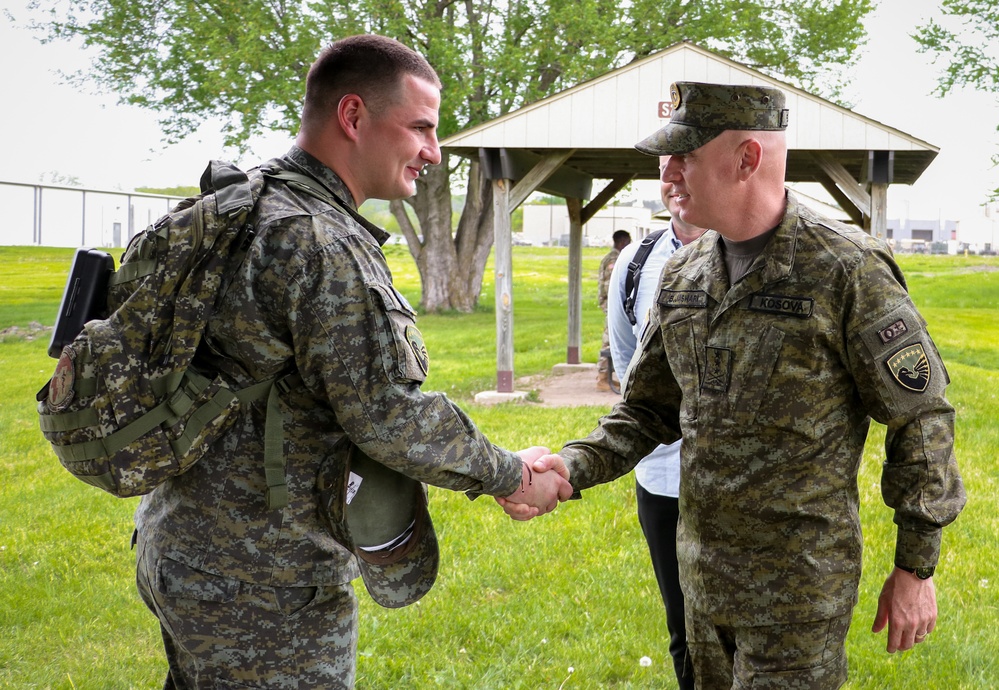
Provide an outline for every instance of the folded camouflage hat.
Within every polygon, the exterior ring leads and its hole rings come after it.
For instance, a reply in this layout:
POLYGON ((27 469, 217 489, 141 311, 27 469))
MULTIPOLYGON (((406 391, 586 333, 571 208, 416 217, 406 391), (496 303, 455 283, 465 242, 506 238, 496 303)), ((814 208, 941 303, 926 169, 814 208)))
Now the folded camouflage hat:
POLYGON ((688 153, 700 147, 727 130, 785 130, 788 124, 788 111, 785 105, 785 94, 774 87, 746 85, 728 85, 680 81, 670 85, 671 108, 670 123, 635 145, 636 150, 649 155, 678 155, 688 153))
POLYGON ((430 591, 436 579, 439 565, 438 541, 428 509, 427 489, 424 485, 371 459, 352 443, 345 441, 325 468, 339 467, 342 471, 333 476, 325 469, 320 474, 320 516, 335 539, 354 553, 366 588, 374 601, 384 607, 399 608, 416 602, 430 591))

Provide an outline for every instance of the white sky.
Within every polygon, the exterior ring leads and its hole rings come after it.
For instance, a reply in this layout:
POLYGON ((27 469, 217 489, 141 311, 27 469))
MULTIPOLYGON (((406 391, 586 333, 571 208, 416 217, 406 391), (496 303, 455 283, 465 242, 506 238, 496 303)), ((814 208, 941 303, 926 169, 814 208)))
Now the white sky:
MULTIPOLYGON (((22 0, 0 0, 0 99, 0 181, 37 182, 53 173, 78 179, 83 186, 126 190, 138 186, 194 185, 209 158, 236 158, 235 152, 223 150, 217 123, 207 123, 197 134, 174 146, 163 145, 154 114, 131 107, 117 105, 115 97, 81 93, 60 82, 56 69, 71 71, 85 64, 81 52, 62 43, 42 45, 23 27, 29 17, 22 0)), ((940 153, 914 186, 890 186, 888 217, 959 219, 982 215, 979 207, 988 191, 999 186, 999 171, 991 166, 990 155, 999 152, 999 97, 964 91, 941 100, 931 95, 941 68, 931 65, 929 56, 920 54, 909 35, 926 17, 940 15, 932 0, 883 0, 868 21, 869 40, 848 95, 856 112, 906 132, 940 148, 940 153)), ((251 153, 237 162, 248 166, 285 151, 292 138, 284 134, 267 136, 253 142, 251 153)))

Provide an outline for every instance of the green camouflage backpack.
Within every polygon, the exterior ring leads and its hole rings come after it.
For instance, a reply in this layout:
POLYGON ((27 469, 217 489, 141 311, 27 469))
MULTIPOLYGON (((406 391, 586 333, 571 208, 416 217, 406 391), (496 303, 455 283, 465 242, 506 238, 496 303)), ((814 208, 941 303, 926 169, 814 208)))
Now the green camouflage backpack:
MULTIPOLYGON (((244 172, 227 163, 212 160, 201 180, 202 194, 184 201, 130 241, 117 271, 108 278, 106 291, 96 297, 107 306, 64 347, 52 346, 59 358, 53 377, 37 396, 41 430, 65 468, 80 480, 121 497, 141 495, 195 465, 234 422, 241 407, 266 398, 265 459, 269 507, 278 508, 287 504, 282 452, 282 420, 276 392, 292 384, 294 374, 257 383, 240 390, 231 390, 218 375, 201 373, 190 367, 210 316, 238 268, 255 233, 246 221, 269 176, 335 204, 328 192, 306 176, 279 170, 244 172)), ((68 282, 64 304, 72 289, 68 282)))

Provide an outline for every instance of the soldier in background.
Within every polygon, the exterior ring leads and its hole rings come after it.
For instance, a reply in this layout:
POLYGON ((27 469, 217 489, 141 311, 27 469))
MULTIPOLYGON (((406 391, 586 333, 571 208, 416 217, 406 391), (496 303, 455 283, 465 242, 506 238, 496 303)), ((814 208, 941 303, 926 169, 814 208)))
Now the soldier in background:
MULTIPOLYGON (((679 82, 671 86, 673 116, 665 127, 635 146, 645 154, 670 156, 660 179, 673 185, 682 220, 711 230, 676 252, 663 274, 655 308, 625 383, 622 399, 587 439, 568 443, 560 452, 578 490, 622 476, 655 446, 682 438, 678 557, 686 607, 687 634, 698 688, 839 688, 847 679, 845 641, 860 582, 862 546, 857 477, 871 418, 887 426, 881 492, 897 526, 894 561, 879 598, 872 631, 888 628, 887 651, 908 650, 928 639, 937 622, 933 575, 940 555, 942 529, 956 518, 967 500, 953 451, 955 411, 944 396, 949 377, 923 320, 908 295, 903 275, 885 245, 858 229, 813 214, 784 188, 788 115, 784 93, 776 88, 679 82)), ((540 468, 559 459, 552 455, 535 463, 540 468)))
POLYGON ((602 258, 598 271, 598 303, 605 317, 601 349, 597 370, 597 389, 603 391, 610 391, 610 371, 611 367, 609 335, 606 316, 608 309, 608 288, 612 272, 616 263, 620 251, 631 242, 631 236, 627 231, 617 230, 612 234, 613 248, 602 258))
POLYGON ((159 620, 169 667, 165 688, 350 688, 354 685, 358 606, 351 581, 361 575, 374 600, 385 606, 406 606, 428 590, 437 573, 437 546, 420 482, 459 491, 499 496, 526 506, 525 515, 551 511, 572 489, 556 472, 534 473, 524 464, 546 451, 536 448, 516 453, 493 446, 458 407, 441 395, 420 392, 430 361, 415 321, 415 313, 395 287, 380 246, 389 236, 355 212, 367 198, 398 199, 411 196, 422 168, 441 162, 436 134, 441 82, 425 59, 397 42, 380 36, 353 36, 327 46, 309 70, 300 132, 293 148, 264 166, 312 178, 335 202, 302 191, 303 186, 269 180, 249 220, 257 235, 207 328, 204 346, 194 364, 204 371, 218 372, 234 390, 288 371, 297 373, 297 381, 281 388, 276 404, 285 414, 283 454, 287 505, 269 506, 264 465, 266 404, 255 404, 202 461, 144 496, 136 513, 137 579, 140 595, 159 620), (397 491, 371 491, 373 481, 379 484, 397 491))

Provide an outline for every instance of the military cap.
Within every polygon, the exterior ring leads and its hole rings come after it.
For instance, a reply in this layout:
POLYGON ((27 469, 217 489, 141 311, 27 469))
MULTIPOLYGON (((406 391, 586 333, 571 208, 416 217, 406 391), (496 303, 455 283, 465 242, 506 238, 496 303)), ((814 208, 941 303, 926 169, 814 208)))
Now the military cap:
POLYGON ((354 553, 366 588, 374 601, 387 608, 399 608, 416 602, 432 589, 439 569, 439 550, 437 538, 429 512, 426 486, 371 459, 345 437, 319 474, 320 515, 333 537, 354 553), (342 473, 331 474, 335 467, 342 468, 342 473))
POLYGON ((700 147, 727 130, 764 130, 775 131, 787 129, 788 111, 785 106, 785 94, 775 87, 748 85, 728 85, 680 81, 670 85, 672 108, 669 124, 635 145, 636 150, 649 155, 678 155, 688 153, 700 147))

